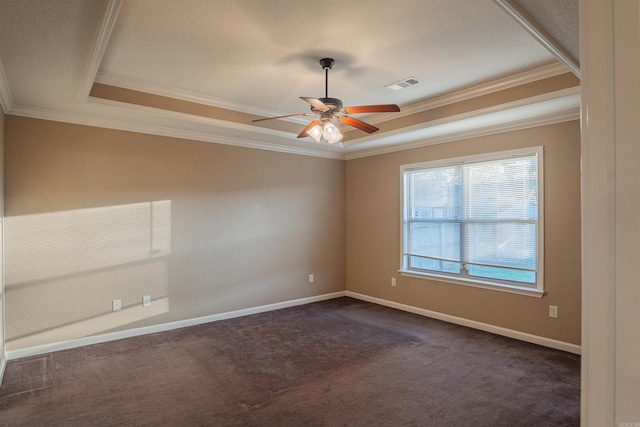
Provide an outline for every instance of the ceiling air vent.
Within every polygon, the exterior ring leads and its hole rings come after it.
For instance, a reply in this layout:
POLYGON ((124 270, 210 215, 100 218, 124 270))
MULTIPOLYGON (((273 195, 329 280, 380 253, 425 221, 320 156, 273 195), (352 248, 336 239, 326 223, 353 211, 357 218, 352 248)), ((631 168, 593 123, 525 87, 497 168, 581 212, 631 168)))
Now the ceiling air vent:
POLYGON ((399 90, 412 86, 422 83, 421 81, 414 77, 409 77, 403 80, 384 86, 392 90, 399 90))

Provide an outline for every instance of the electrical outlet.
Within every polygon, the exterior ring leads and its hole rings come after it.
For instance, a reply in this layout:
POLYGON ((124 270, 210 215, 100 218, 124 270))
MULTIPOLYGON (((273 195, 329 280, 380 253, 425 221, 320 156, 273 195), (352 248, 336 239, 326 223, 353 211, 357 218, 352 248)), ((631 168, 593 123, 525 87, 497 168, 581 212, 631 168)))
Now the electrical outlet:
POLYGON ((550 305, 549 308, 549 317, 556 318, 558 317, 558 307, 553 305, 550 305))
POLYGON ((147 307, 151 306, 151 299, 150 295, 146 295, 144 296, 143 297, 143 301, 142 303, 143 307, 147 307))
POLYGON ((120 311, 122 307, 122 304, 120 299, 114 299, 112 302, 112 310, 115 311, 120 311))
POLYGON ((314 281, 314 274, 309 274, 309 278, 308 279, 309 283, 313 283, 314 281))
POLYGON ((391 286, 394 287, 396 286, 396 279, 397 278, 393 277, 391 279, 391 286))

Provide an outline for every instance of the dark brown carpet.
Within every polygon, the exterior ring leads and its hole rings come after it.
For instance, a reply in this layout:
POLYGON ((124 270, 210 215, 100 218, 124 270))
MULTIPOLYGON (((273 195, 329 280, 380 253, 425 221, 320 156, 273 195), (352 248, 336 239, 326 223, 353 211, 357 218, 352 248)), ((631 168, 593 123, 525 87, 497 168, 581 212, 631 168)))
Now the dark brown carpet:
POLYGON ((0 393, 0 426, 456 426, 579 426, 580 364, 579 356, 530 344, 348 298, 339 299, 165 332, 9 361, 0 393))

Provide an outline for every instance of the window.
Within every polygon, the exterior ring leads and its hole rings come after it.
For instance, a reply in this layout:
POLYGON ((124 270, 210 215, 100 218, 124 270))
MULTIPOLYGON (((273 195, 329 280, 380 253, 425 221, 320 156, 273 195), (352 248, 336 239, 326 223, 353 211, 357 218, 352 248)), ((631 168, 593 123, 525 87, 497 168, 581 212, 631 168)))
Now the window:
POLYGON ((543 291, 542 272, 542 147, 532 148, 402 166, 403 222, 402 261, 401 270, 403 274, 426 276, 479 286, 541 296, 543 291))

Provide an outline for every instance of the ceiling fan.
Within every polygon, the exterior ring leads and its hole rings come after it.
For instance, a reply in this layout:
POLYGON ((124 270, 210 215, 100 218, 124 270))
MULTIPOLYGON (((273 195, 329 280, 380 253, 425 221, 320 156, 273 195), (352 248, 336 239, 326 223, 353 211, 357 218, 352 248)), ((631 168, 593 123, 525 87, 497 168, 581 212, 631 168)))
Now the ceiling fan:
POLYGON ((339 129, 332 122, 333 117, 340 122, 356 128, 368 133, 376 132, 379 128, 358 119, 349 116, 349 114, 354 114, 388 112, 399 112, 400 108, 394 104, 388 104, 344 107, 340 99, 328 97, 328 71, 335 65, 335 60, 331 58, 324 58, 319 61, 321 66, 325 71, 325 97, 321 98, 299 97, 311 105, 311 112, 272 117, 253 120, 252 122, 300 116, 318 116, 320 117, 310 122, 300 133, 297 137, 301 138, 309 136, 319 143, 321 138, 325 140, 329 143, 334 143, 340 141, 343 136, 339 129))

